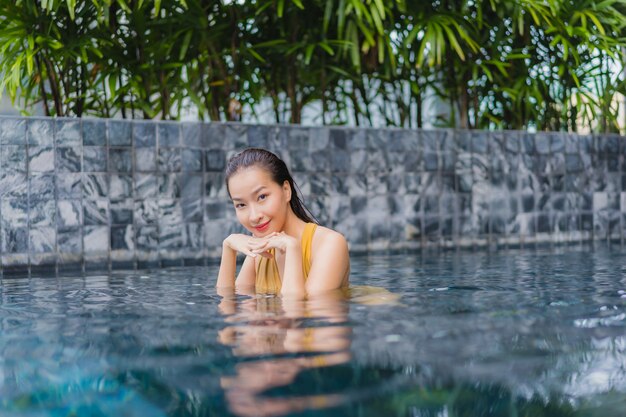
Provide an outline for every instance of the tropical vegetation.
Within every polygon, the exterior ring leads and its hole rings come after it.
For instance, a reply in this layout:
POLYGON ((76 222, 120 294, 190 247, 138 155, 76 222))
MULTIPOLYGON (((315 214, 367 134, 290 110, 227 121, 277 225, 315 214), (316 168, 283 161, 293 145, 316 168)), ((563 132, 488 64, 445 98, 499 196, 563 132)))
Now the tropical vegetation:
POLYGON ((379 126, 421 127, 425 124, 477 129, 524 129, 576 131, 583 127, 603 132, 619 129, 619 101, 626 91, 623 70, 625 46, 626 0, 431 0, 84 0, 0 0, 0 86, 26 114, 35 105, 42 107, 46 115, 176 119, 192 114, 201 120, 270 120, 277 123, 302 123, 305 113, 316 123, 379 126))

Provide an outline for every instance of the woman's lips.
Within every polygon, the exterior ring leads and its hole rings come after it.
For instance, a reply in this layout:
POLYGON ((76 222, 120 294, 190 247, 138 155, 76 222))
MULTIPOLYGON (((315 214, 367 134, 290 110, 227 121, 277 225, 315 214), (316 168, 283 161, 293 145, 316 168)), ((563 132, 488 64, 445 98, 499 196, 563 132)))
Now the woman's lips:
POLYGON ((256 230, 260 232, 264 232, 269 226, 270 221, 267 221, 267 222, 255 227, 256 230))

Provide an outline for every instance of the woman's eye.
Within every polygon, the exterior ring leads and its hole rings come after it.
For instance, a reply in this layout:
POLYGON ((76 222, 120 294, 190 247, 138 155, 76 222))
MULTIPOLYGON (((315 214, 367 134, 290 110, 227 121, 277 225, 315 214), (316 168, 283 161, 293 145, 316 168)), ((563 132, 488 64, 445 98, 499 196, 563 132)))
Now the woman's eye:
POLYGON ((267 196, 266 194, 262 194, 260 195, 259 195, 258 199, 261 200, 265 200, 267 196))
POLYGON ((238 209, 243 208, 245 205, 242 203, 237 203, 236 205, 235 203, 235 208, 238 209))

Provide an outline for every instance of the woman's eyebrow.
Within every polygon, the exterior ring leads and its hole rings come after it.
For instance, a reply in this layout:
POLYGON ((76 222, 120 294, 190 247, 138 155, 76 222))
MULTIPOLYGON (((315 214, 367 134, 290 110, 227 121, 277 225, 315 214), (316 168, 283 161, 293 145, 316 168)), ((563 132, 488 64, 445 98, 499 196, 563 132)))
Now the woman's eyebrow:
MULTIPOLYGON (((266 188, 266 186, 265 185, 261 185, 252 191, 251 195, 255 195, 256 194, 262 190, 266 188)), ((234 201, 240 201, 243 199, 236 197, 232 197, 231 200, 234 201)))

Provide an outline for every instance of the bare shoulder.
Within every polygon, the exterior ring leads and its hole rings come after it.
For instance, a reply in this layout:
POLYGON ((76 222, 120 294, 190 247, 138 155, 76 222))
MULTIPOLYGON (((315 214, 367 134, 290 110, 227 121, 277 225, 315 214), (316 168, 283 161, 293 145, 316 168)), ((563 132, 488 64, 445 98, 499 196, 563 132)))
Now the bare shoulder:
POLYGON ((318 225, 313 238, 313 249, 323 246, 330 246, 337 249, 344 248, 347 252, 347 241, 344 236, 340 233, 336 231, 326 227, 318 225))

